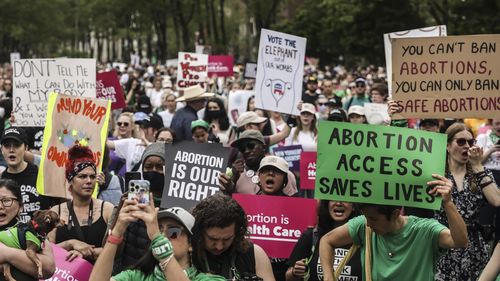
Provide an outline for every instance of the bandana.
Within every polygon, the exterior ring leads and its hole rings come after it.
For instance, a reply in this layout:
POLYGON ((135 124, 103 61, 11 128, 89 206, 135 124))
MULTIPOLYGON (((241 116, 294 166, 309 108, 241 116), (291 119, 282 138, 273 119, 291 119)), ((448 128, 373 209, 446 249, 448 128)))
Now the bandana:
POLYGON ((86 168, 88 167, 92 167, 94 171, 96 171, 96 167, 95 163, 91 162, 81 162, 75 165, 73 170, 69 172, 67 176, 66 177, 69 183, 79 172, 80 172, 86 168))

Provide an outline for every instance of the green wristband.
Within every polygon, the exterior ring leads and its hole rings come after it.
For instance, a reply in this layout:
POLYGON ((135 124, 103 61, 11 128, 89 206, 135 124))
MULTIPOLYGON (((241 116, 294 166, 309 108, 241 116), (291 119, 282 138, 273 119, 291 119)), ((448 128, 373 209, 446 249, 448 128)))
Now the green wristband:
POLYGON ((173 248, 171 242, 161 234, 157 234, 151 242, 151 244, 150 248, 152 252, 154 257, 158 260, 166 259, 167 258, 172 255, 173 251, 173 248))

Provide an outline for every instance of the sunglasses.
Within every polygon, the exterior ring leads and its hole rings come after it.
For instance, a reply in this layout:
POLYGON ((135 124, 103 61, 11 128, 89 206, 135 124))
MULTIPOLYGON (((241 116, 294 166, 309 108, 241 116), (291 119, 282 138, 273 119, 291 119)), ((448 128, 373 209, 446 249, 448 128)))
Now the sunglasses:
POLYGON ((456 138, 458 139, 455 139, 458 146, 463 146, 467 143, 471 148, 476 142, 476 140, 474 139, 456 138))
POLYGON ((240 151, 246 151, 247 149, 249 150, 253 150, 257 145, 257 143, 255 142, 248 142, 246 143, 241 145, 240 147, 240 151))
POLYGON ((172 227, 168 227, 168 229, 166 231, 166 235, 168 239, 176 239, 182 234, 183 230, 181 227, 177 227, 173 226, 172 227))
POLYGON ((129 125, 129 123, 127 122, 117 122, 117 125, 120 126, 128 127, 129 125))
POLYGON ((355 87, 360 88, 364 88, 365 86, 365 84, 360 83, 355 85, 357 86, 355 87))
POLYGON ((320 106, 327 105, 327 103, 320 103, 319 101, 318 105, 320 106))

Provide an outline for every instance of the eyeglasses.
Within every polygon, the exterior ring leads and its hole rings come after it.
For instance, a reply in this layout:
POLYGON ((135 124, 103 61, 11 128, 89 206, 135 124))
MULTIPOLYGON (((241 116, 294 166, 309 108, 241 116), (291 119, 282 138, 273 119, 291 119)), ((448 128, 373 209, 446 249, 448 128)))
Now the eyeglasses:
POLYGON ((0 201, 4 208, 5 207, 11 207, 13 203, 13 202, 19 200, 16 198, 4 198, 0 199, 0 201))
POLYGON ((76 178, 81 179, 79 180, 84 180, 88 178, 92 180, 95 180, 96 178, 96 174, 77 174, 76 178))
POLYGON ((117 122, 117 125, 120 126, 128 127, 130 124, 131 123, 125 122, 117 122))
POLYGON ((471 148, 476 142, 476 140, 474 139, 456 138, 458 139, 455 139, 458 146, 463 146, 467 143, 471 148))

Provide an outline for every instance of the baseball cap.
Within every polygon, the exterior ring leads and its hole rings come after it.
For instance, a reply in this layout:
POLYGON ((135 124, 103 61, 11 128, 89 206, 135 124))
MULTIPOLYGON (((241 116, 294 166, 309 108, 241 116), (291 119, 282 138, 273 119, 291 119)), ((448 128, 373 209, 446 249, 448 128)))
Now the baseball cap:
POLYGON ((366 85, 366 80, 364 78, 360 77, 358 78, 354 81, 355 83, 355 85, 361 84, 366 85))
POLYGON ((307 83, 312 83, 317 84, 318 82, 316 77, 315 76, 311 76, 307 79, 307 83))
POLYGON ((163 120, 157 113, 152 113, 148 115, 139 114, 135 113, 137 114, 134 114, 135 119, 135 123, 147 128, 151 127, 158 130, 159 129, 163 127, 164 127, 163 120))
POLYGON ((181 223, 183 227, 187 229, 190 234, 192 235, 192 229, 194 225, 195 221, 195 218, 189 212, 184 209, 180 207, 171 207, 171 208, 160 210, 157 217, 158 219, 169 218, 173 219, 181 223))
POLYGON ((261 132, 256 130, 246 130, 240 134, 239 138, 231 143, 231 146, 237 148, 239 148, 242 143, 246 141, 252 140, 256 140, 262 143, 263 144, 265 144, 265 141, 263 136, 261 132))
POLYGON ((146 147, 144 151, 141 159, 141 163, 142 163, 146 160, 145 159, 151 156, 157 156, 165 160, 165 143, 152 143, 146 147))
POLYGON ((329 113, 328 120, 331 121, 336 121, 343 122, 347 121, 347 118, 344 111, 341 109, 334 109, 329 113))
POLYGON ((302 106, 300 113, 307 112, 308 112, 314 115, 316 112, 315 106, 313 104, 309 103, 303 103, 302 106))
POLYGON ((276 156, 267 156, 262 159, 260 163, 259 170, 260 171, 263 167, 270 166, 274 167, 287 174, 289 170, 287 161, 280 157, 276 156))
POLYGON ((330 106, 335 107, 342 107, 342 102, 340 98, 338 97, 334 97, 330 99, 329 99, 327 104, 330 106))
POLYGON ((150 113, 152 110, 152 106, 149 97, 148 97, 144 94, 140 96, 137 102, 137 110, 141 112, 150 113))
POLYGON ((196 127, 201 127, 207 130, 208 130, 209 126, 209 124, 205 121, 200 119, 198 120, 192 121, 191 124, 191 128, 192 132, 196 127))
POLYGON ((25 131, 22 128, 18 127, 10 127, 3 132, 3 135, 1 140, 1 144, 3 144, 8 140, 14 140, 20 143, 22 143, 27 145, 28 143, 27 135, 25 131))
POLYGON ((358 105, 354 105, 350 107, 349 106, 348 115, 349 117, 351 114, 355 114, 364 116, 365 114, 364 107, 358 105))
POLYGON ((245 112, 240 115, 237 120, 237 126, 238 128, 243 126, 247 124, 253 123, 258 124, 263 122, 267 120, 266 118, 258 116, 257 113, 256 113, 252 111, 247 111, 249 112, 245 112))

